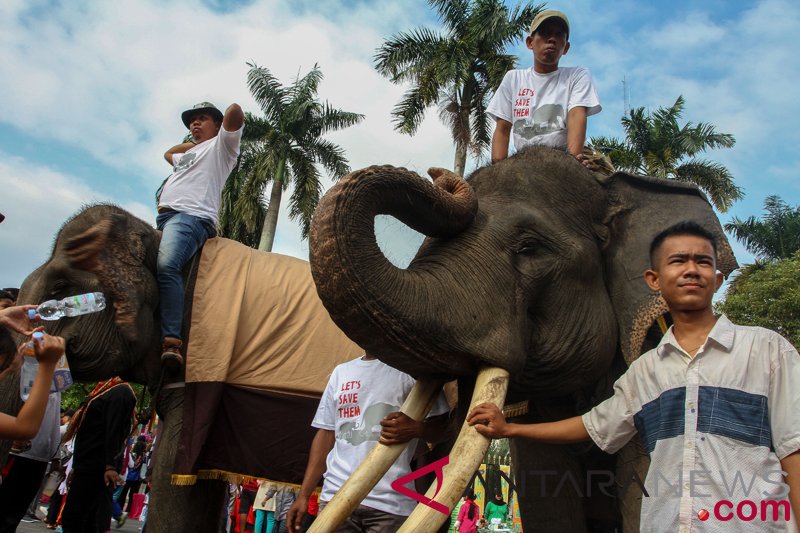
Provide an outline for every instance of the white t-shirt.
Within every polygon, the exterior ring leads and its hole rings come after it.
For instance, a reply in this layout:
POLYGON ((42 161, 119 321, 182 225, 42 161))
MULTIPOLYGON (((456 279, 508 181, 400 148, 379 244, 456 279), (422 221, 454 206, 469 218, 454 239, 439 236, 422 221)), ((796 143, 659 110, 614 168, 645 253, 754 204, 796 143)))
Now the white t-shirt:
POLYGON ((222 126, 217 136, 194 146, 185 153, 173 155, 173 173, 167 178, 159 202, 159 207, 166 207, 217 223, 222 188, 235 165, 238 157, 243 127, 234 132, 228 132, 222 126))
POLYGON ((61 396, 60 392, 50 392, 44 416, 38 432, 31 441, 31 447, 27 450, 15 455, 42 462, 48 462, 55 457, 59 447, 61 439, 60 426, 60 412, 61 396))
POLYGON ((562 67, 551 73, 539 74, 532 67, 528 69, 517 69, 508 71, 487 108, 487 113, 497 119, 502 119, 512 123, 512 135, 514 147, 518 151, 527 146, 539 145, 566 150, 567 144, 567 113, 576 106, 587 107, 587 117, 601 112, 599 99, 589 70, 583 67, 562 67))
MULTIPOLYGON (((380 421, 390 412, 398 411, 415 383, 412 377, 387 365, 379 360, 364 360, 359 358, 337 366, 331 375, 312 423, 313 428, 335 431, 335 443, 326 460, 327 468, 320 501, 328 502, 366 457, 377 443, 381 430, 380 421)), ((369 494, 361 503, 368 507, 396 515, 408 516, 413 510, 417 502, 391 489, 391 482, 410 473, 410 465, 416 446, 416 439, 411 442, 369 494)), ((441 415, 449 411, 444 395, 440 393, 428 416, 441 415)))

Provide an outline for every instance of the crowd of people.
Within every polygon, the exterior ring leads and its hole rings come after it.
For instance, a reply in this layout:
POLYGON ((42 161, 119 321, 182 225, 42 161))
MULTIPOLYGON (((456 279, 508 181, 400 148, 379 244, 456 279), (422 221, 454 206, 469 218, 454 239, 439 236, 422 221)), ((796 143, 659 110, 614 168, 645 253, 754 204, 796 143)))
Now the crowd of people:
MULTIPOLYGON (((468 415, 468 423, 491 438, 510 437, 556 443, 590 441, 612 454, 639 432, 653 463, 663 471, 688 468, 715 471, 735 455, 741 468, 753 473, 778 470, 787 473, 788 498, 794 511, 800 511, 800 397, 794 384, 800 381, 800 361, 796 350, 775 332, 738 326, 713 313, 712 296, 723 280, 716 270, 716 240, 706 229, 687 222, 668 229, 653 240, 645 283, 664 298, 674 322, 657 348, 641 356, 617 382, 614 395, 581 417, 543 424, 509 424, 496 404, 481 404, 468 415), (731 429, 726 407, 705 413, 709 393, 722 404, 759 405, 743 431, 731 429), (665 433, 653 420, 681 410, 680 431, 665 433), (705 458, 686 455, 700 440, 709 453, 705 458), (665 407, 653 412, 653 402, 665 407)), ((49 392, 55 364, 65 352, 64 338, 44 334, 31 348, 40 365, 29 396, 16 416, 0 414, 0 438, 15 440, 15 447, 2 471, 0 532, 13 531, 29 510, 38 508, 46 474, 62 479, 50 497, 45 522, 66 532, 107 532, 113 519, 120 527, 146 493, 154 440, 142 430, 136 413, 136 396, 129 384, 116 377, 97 383, 75 412, 60 411, 60 394, 49 392)), ((391 482, 409 474, 417 441, 433 443, 443 436, 451 408, 439 394, 427 419, 417 422, 399 410, 415 380, 367 353, 336 368, 330 377, 311 426, 316 428, 303 481, 299 487, 252 479, 230 486, 226 516, 221 517, 220 530, 232 533, 297 533, 305 531, 377 444, 411 443, 337 531, 365 533, 396 531, 417 503, 392 489, 391 482)), ((161 362, 172 373, 185 364, 182 268, 209 237, 214 237, 221 191, 239 155, 245 115, 236 103, 223 112, 204 101, 181 114, 192 140, 171 147, 164 156, 173 169, 159 193, 157 227, 163 232, 157 260, 162 336, 161 362)), ((519 150, 533 143, 563 149, 588 166, 592 158, 584 149, 587 117, 600 111, 600 103, 588 69, 559 67, 559 61, 569 50, 570 25, 565 14, 550 10, 536 16, 525 41, 534 58, 533 68, 509 71, 486 110, 497 120, 491 149, 494 163, 508 156, 509 141, 519 150)), ((10 331, 29 337, 42 329, 28 314, 35 305, 14 306, 15 294, 0 291, 0 376, 16 371, 23 356, 10 331)), ((645 498, 641 522, 659 524, 672 531, 695 524, 695 509, 723 496, 714 484, 704 484, 711 497, 686 495, 684 499, 645 498)), ((482 511, 469 491, 452 518, 451 531, 475 533, 481 525, 508 519, 508 506, 498 492, 482 511)), ((778 484, 766 482, 762 494, 777 496, 778 484)))

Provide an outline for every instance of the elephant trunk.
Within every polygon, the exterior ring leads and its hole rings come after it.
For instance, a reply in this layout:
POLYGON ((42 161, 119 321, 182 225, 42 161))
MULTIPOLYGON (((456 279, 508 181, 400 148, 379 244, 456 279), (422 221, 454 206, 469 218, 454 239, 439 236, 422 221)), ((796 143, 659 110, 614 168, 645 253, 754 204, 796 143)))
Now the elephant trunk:
POLYGON ((438 322, 427 299, 432 297, 427 290, 436 280, 437 272, 432 267, 400 269, 391 264, 378 247, 374 231, 374 218, 381 214, 390 215, 429 237, 448 238, 457 235, 470 226, 477 212, 478 204, 474 191, 461 177, 442 169, 430 169, 433 185, 411 171, 389 166, 374 166, 348 174, 322 198, 316 210, 310 234, 310 259, 312 272, 320 297, 337 325, 362 347, 391 365, 414 375, 446 376, 461 359, 454 354, 434 354, 418 341, 420 329, 428 329, 438 322))

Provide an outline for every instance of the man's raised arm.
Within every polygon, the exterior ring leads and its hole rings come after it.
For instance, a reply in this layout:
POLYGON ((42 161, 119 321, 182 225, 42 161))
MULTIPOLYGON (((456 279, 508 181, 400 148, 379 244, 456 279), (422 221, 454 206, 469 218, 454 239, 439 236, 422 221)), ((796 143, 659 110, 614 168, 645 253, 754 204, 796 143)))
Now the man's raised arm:
POLYGON ((242 109, 237 103, 233 103, 227 108, 223 117, 222 127, 229 132, 238 131, 242 126, 244 122, 244 115, 242 109))

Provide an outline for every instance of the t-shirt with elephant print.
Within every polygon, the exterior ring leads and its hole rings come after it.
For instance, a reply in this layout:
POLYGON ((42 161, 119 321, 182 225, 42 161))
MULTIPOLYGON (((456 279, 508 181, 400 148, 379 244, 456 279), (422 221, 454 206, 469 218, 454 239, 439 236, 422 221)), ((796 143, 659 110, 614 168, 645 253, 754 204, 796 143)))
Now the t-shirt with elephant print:
POLYGON ((601 105, 589 70, 583 67, 562 67, 551 73, 542 74, 535 72, 533 68, 510 70, 505 76, 487 108, 487 112, 496 119, 502 119, 512 123, 512 136, 514 147, 517 152, 527 146, 540 145, 565 150, 567 146, 567 114, 575 107, 581 106, 587 108, 587 117, 601 112, 601 105))
MULTIPOLYGON (((327 468, 320 501, 328 502, 367 456, 378 441, 381 430, 380 421, 390 412, 398 411, 415 383, 412 377, 389 366, 377 359, 367 360, 359 358, 337 366, 332 373, 322 397, 312 424, 315 428, 335 431, 335 444, 326 461, 327 468)), ((416 446, 415 440, 411 441, 397 460, 364 500, 362 504, 368 507, 392 514, 404 516, 409 515, 417 503, 395 491, 390 486, 393 481, 410 473, 410 465, 416 446)), ((428 416, 435 416, 447 413, 449 409, 443 394, 440 394, 428 416)))
POLYGON ((173 172, 166 180, 159 199, 159 207, 165 207, 201 218, 207 219, 216 224, 218 217, 222 189, 236 163, 240 149, 240 143, 243 127, 231 133, 221 126, 218 135, 194 146, 185 153, 173 155, 173 172))

